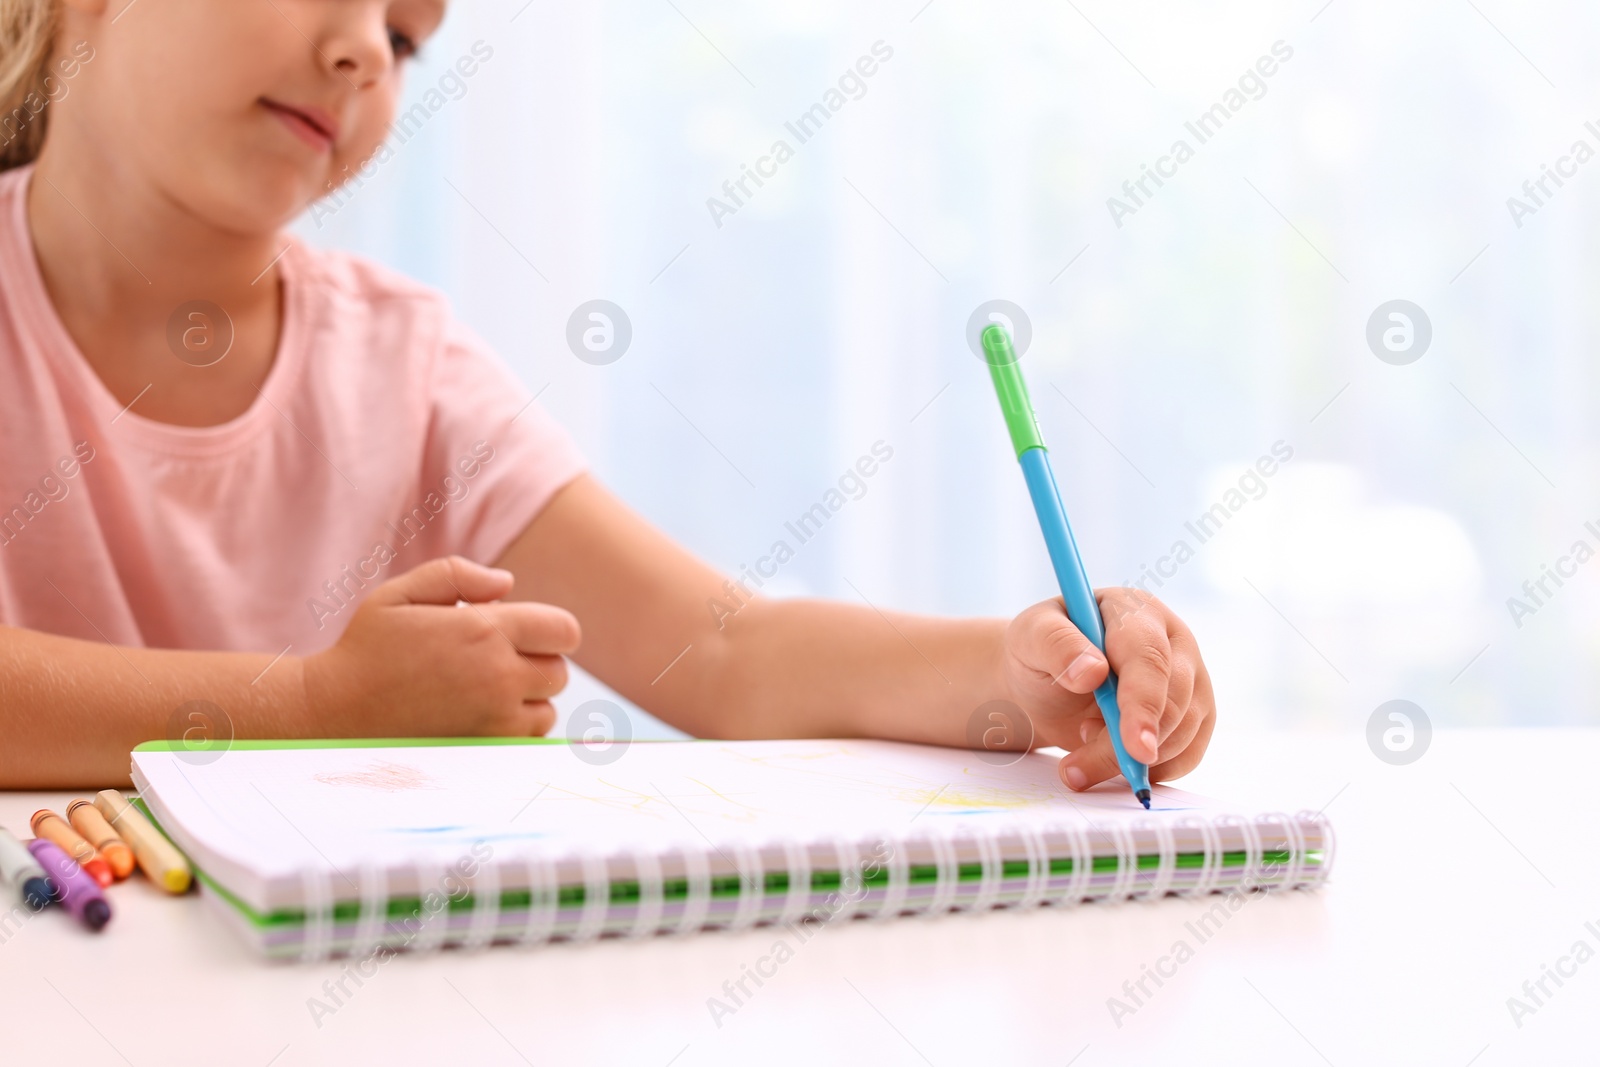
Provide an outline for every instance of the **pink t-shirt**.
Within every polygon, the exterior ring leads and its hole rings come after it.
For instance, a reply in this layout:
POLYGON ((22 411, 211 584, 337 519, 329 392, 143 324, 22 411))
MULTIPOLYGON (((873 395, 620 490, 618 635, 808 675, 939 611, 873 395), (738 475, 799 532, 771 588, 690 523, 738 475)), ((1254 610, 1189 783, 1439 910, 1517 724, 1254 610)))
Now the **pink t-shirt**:
POLYGON ((0 624, 129 646, 309 653, 334 643, 365 593, 423 561, 452 553, 491 564, 584 464, 574 444, 476 337, 453 318, 442 295, 359 258, 293 243, 281 260, 284 307, 279 351, 259 396, 247 411, 223 425, 194 429, 151 421, 116 401, 79 352, 51 304, 34 255, 24 207, 31 167, 0 173, 0 624))

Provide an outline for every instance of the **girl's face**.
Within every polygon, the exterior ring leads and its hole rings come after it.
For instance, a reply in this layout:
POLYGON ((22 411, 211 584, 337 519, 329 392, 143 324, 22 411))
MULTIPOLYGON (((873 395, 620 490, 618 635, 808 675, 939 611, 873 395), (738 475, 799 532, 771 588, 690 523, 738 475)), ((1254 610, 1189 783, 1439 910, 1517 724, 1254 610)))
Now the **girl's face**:
POLYGON ((57 51, 68 54, 79 39, 88 39, 95 52, 52 117, 51 140, 70 156, 74 145, 97 145, 99 154, 110 159, 109 180, 136 178, 187 212, 223 229, 245 235, 272 231, 345 180, 378 148, 392 121, 401 87, 402 64, 437 27, 447 0, 224 0, 65 0, 57 51))

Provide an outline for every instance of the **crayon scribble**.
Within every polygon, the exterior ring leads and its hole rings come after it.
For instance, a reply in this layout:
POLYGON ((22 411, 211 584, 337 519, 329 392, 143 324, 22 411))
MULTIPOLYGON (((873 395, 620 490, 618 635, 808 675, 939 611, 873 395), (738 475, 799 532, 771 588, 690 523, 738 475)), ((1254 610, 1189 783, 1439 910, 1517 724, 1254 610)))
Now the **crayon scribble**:
POLYGON ((326 785, 355 787, 388 792, 436 788, 434 778, 418 768, 385 761, 379 761, 369 765, 366 769, 340 772, 325 772, 314 775, 314 780, 326 785))

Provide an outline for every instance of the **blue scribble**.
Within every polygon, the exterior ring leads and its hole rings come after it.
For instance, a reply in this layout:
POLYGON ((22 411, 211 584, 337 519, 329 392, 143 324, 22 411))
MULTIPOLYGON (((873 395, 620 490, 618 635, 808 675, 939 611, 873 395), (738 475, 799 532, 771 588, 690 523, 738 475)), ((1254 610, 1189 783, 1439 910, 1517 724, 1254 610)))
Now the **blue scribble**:
POLYGON ((474 832, 470 826, 442 826, 440 827, 400 827, 390 828, 383 832, 405 835, 437 835, 454 834, 459 840, 478 841, 526 840, 547 837, 546 833, 535 831, 492 833, 474 832))

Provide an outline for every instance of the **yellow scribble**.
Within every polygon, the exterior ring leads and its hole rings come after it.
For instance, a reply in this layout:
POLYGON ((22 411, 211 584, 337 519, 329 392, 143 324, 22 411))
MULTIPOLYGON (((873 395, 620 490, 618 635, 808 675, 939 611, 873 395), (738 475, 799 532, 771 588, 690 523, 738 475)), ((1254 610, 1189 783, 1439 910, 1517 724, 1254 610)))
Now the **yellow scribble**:
POLYGON ((898 799, 929 809, 1014 809, 1047 802, 1054 798, 1053 792, 1040 787, 1004 788, 967 785, 958 787, 904 789, 897 792, 898 799))
POLYGON ((712 795, 730 805, 743 809, 742 813, 725 810, 713 812, 728 820, 738 822, 756 822, 760 810, 734 798, 735 794, 728 794, 719 791, 707 783, 691 777, 688 780, 705 789, 712 795))
POLYGON ((731 747, 723 747, 718 750, 745 762, 766 766, 786 767, 791 764, 855 755, 849 747, 841 746, 810 752, 781 752, 768 755, 757 755, 731 747))

